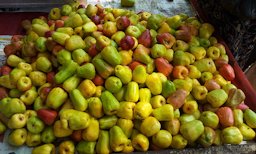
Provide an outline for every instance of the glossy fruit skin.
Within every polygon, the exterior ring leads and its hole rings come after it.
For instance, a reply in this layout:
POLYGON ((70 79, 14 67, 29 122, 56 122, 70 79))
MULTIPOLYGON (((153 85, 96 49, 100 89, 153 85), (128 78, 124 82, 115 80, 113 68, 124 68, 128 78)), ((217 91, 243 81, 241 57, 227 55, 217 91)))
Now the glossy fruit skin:
MULTIPOLYGON (((21 114, 20 113, 16 114, 12 115, 12 116, 9 120, 7 124, 8 128, 13 129, 23 128, 26 124, 27 120, 24 114, 21 114)), ((1 124, 3 125, 2 122, 1 124)))
POLYGON ((74 142, 70 140, 65 140, 67 141, 62 141, 59 146, 59 151, 61 154, 68 153, 74 153, 75 151, 75 147, 74 142))
POLYGON ((154 47, 151 48, 151 54, 152 58, 156 58, 161 57, 166 53, 166 47, 164 45, 160 44, 156 44, 152 46, 154 47))
POLYGON ((67 78, 71 77, 75 73, 78 66, 78 64, 73 61, 70 61, 66 63, 64 67, 62 67, 62 69, 55 75, 54 79, 57 84, 63 83, 67 78))
POLYGON ((27 146, 32 147, 39 145, 41 142, 41 137, 40 133, 33 133, 29 132, 27 133, 26 144, 27 146))
POLYGON ((103 106, 101 101, 100 98, 96 97, 92 97, 88 99, 87 98, 88 104, 88 111, 90 114, 92 116, 96 118, 100 118, 104 115, 103 106))
POLYGON ((194 86, 192 89, 191 93, 194 97, 196 100, 202 100, 206 99, 208 92, 207 88, 205 86, 197 85, 199 86, 194 86))
POLYGON ((120 107, 117 113, 117 115, 118 117, 126 119, 131 120, 134 118, 134 111, 135 103, 133 102, 122 101, 124 102, 120 102, 120 107))
POLYGON ((173 106, 169 104, 165 104, 153 110, 152 115, 159 121, 168 121, 173 119, 174 117, 174 113, 173 106))
POLYGON ((60 120, 63 127, 67 129, 76 130, 84 129, 88 127, 90 121, 89 114, 81 111, 79 111, 72 109, 64 109, 59 113, 60 115, 60 120))
POLYGON ((100 97, 103 107, 104 113, 108 115, 112 115, 116 113, 118 110, 120 106, 119 102, 118 101, 113 95, 112 93, 106 90, 107 91, 104 91, 100 97))
POLYGON ((53 110, 45 109, 39 109, 38 111, 37 109, 37 114, 40 119, 44 121, 44 123, 48 125, 52 125, 54 123, 55 119, 57 116, 57 111, 53 110))
POLYGON ((106 61, 113 66, 115 66, 121 64, 121 57, 115 47, 111 46, 107 46, 109 47, 105 47, 101 52, 102 58, 106 61))
POLYGON ((148 75, 145 83, 146 83, 147 86, 150 90, 153 95, 161 94, 162 90, 162 85, 160 77, 155 73, 151 73, 153 74, 148 75))
POLYGON ((55 137, 65 137, 70 136, 73 132, 74 131, 70 129, 62 126, 62 122, 59 120, 58 120, 54 123, 53 128, 53 133, 55 137))
MULTIPOLYGON (((166 99, 161 95, 157 95, 155 96, 151 97, 153 98, 148 99, 148 103, 149 101, 153 109, 159 108, 160 107, 166 104, 166 99)), ((145 102, 147 102, 146 100, 145 102)), ((141 96, 141 93, 140 94, 141 96)))
POLYGON ((135 44, 135 39, 131 36, 127 35, 123 37, 120 41, 120 45, 123 50, 129 50, 134 48, 135 44))
POLYGON ((204 126, 210 127, 214 129, 218 127, 219 122, 219 118, 217 114, 211 111, 205 111, 201 113, 199 120, 201 120, 203 122, 204 126))
POLYGON ((183 105, 182 109, 184 113, 189 114, 195 114, 198 110, 198 105, 196 101, 190 100, 188 101, 186 101, 183 105))
POLYGON ((149 141, 147 137, 145 135, 141 134, 139 134, 135 135, 132 139, 132 144, 135 149, 139 151, 147 151, 149 148, 149 141))
POLYGON ((135 2, 134 0, 121 0, 121 6, 126 7, 130 7, 134 6, 135 2))
POLYGON ((243 123, 238 127, 240 131, 243 136, 243 140, 251 140, 255 138, 255 131, 247 125, 243 123))
POLYGON ((190 122, 197 119, 196 118, 193 114, 181 114, 179 118, 179 120, 181 124, 186 124, 184 123, 190 122))
POLYGON ((120 16, 122 17, 118 18, 116 22, 117 22, 116 25, 117 23, 117 28, 120 30, 124 30, 130 25, 130 21, 128 17, 126 16, 120 16))
POLYGON ((27 134, 27 130, 24 128, 19 128, 21 129, 16 129, 12 131, 8 137, 8 143, 13 146, 19 146, 23 145, 26 141, 27 134))
POLYGON ((20 62, 24 62, 24 60, 19 57, 15 55, 10 55, 7 59, 7 61, 6 61, 8 65, 13 67, 17 67, 17 66, 20 62))
POLYGON ((53 142, 56 138, 54 135, 53 128, 52 126, 49 126, 47 127, 42 131, 41 136, 41 141, 44 143, 49 143, 53 142))
POLYGON ((115 152, 118 152, 123 150, 124 148, 124 144, 125 146, 128 141, 128 139, 125 135, 122 130, 119 126, 114 126, 110 129, 109 134, 109 140, 111 149, 115 152))
MULTIPOLYGON (((117 31, 116 33, 111 36, 111 39, 115 41, 120 47, 121 45, 121 40, 126 36, 124 32, 122 31, 117 31)), ((131 43, 132 48, 134 44, 131 42, 131 43)))
POLYGON ((129 83, 132 79, 132 73, 131 69, 127 66, 117 65, 115 68, 115 75, 121 80, 123 84, 125 84, 129 83))
POLYGON ((178 134, 180 129, 180 122, 177 118, 173 118, 172 120, 164 122, 163 124, 163 128, 171 133, 172 136, 174 136, 178 134))
POLYGON ((206 97, 209 103, 214 107, 219 107, 225 103, 228 98, 228 96, 224 90, 222 89, 218 89, 214 90, 208 93, 206 97))
POLYGON ((96 74, 96 71, 94 65, 91 63, 87 63, 83 65, 78 67, 76 71, 76 72, 78 76, 86 79, 90 79, 90 80, 94 78, 96 74))
POLYGON ((158 71, 159 72, 160 72, 164 74, 165 76, 169 76, 171 73, 173 69, 173 67, 166 59, 162 58, 159 58, 155 59, 155 61, 156 67, 158 71))
POLYGON ((255 121, 256 113, 252 110, 250 109, 246 109, 244 112, 244 119, 246 124, 252 128, 256 128, 255 121))
POLYGON ((220 74, 227 80, 231 81, 235 79, 235 74, 234 70, 232 66, 228 64, 223 64, 225 65, 222 65, 219 69, 220 74))
POLYGON ((113 93, 117 93, 120 89, 121 91, 122 85, 122 83, 120 79, 114 76, 110 76, 112 77, 107 78, 105 82, 105 88, 108 90, 113 93))
POLYGON ((99 153, 110 153, 111 150, 109 144, 109 132, 104 130, 101 130, 99 134, 99 138, 96 145, 96 152, 99 153))
POLYGON ((178 90, 177 90, 170 95, 169 96, 167 99, 167 103, 171 104, 174 108, 174 109, 178 109, 179 108, 184 104, 186 95, 186 91, 182 89, 178 90))
POLYGON ((27 121, 27 125, 26 125, 29 132, 34 133, 38 133, 42 132, 45 126, 44 122, 41 120, 36 116, 34 116, 30 117, 27 121))
POLYGON ((152 107, 150 103, 146 102, 138 102, 134 108, 134 117, 137 119, 144 119, 148 117, 152 112, 152 107))
POLYGON ((220 107, 216 112, 217 116, 218 115, 220 122, 220 123, 223 127, 227 127, 235 125, 234 124, 234 118, 233 113, 231 108, 227 107, 220 107))
POLYGON ((222 142, 228 144, 238 144, 242 142, 243 138, 243 137, 241 133, 237 127, 231 126, 229 127, 228 127, 222 130, 221 134, 222 142))
POLYGON ((206 38, 207 39, 211 36, 214 31, 214 28, 211 24, 205 23, 204 24, 203 23, 199 29, 199 36, 202 38, 206 38))
POLYGON ((152 136, 158 132, 159 131, 160 131, 161 124, 160 123, 157 119, 151 116, 148 117, 142 121, 140 128, 140 130, 142 133, 143 134, 148 137, 151 136, 152 136), (154 129, 152 129, 148 127, 150 125, 155 125, 154 129))
POLYGON ((1 112, 3 115, 9 118, 10 117, 14 114, 17 113, 24 113, 26 111, 26 107, 25 105, 20 99, 16 98, 11 98, 7 97, 3 99, 2 98, 0 106, 1 112))
POLYGON ((35 89, 34 88, 33 86, 32 88, 31 88, 23 93, 20 97, 20 99, 25 105, 29 105, 33 104, 33 103, 38 95, 35 89))
POLYGON ((90 123, 88 127, 82 131, 82 137, 85 141, 96 142, 99 136, 100 127, 99 125, 99 121, 93 118, 91 118, 90 121, 90 123))
POLYGON ((172 137, 172 136, 168 131, 164 130, 160 130, 157 134, 152 137, 152 141, 153 143, 154 144, 160 148, 164 148, 162 149, 169 147, 171 145, 172 137))
POLYGON ((144 45, 146 47, 151 47, 152 43, 152 37, 150 33, 149 29, 146 29, 138 38, 138 43, 144 45))
POLYGON ((76 75, 74 75, 70 77, 63 82, 62 86, 65 91, 70 92, 78 87, 79 83, 81 82, 81 78, 76 75))
POLYGON ((0 122, 0 133, 1 135, 4 134, 7 129, 7 128, 3 122, 1 120, 0 122))
POLYGON ((124 97, 126 101, 135 102, 137 102, 139 99, 139 87, 137 82, 132 81, 128 83, 127 86, 127 87, 124 97))
POLYGON ((190 63, 190 60, 188 56, 189 55, 186 55, 184 51, 178 50, 174 52, 173 57, 173 65, 184 65, 182 66, 187 65, 191 64, 190 63))
POLYGON ((77 89, 75 89, 71 91, 69 95, 72 102, 72 105, 75 107, 73 108, 79 111, 84 111, 86 110, 88 106, 88 102, 87 101, 83 96, 81 92, 77 89))
POLYGON ((144 84, 146 81, 148 74, 146 69, 143 65, 140 65, 136 66, 134 70, 132 72, 132 80, 138 83, 139 84, 144 84))
POLYGON ((162 91, 161 96, 162 94, 165 98, 169 98, 167 97, 169 96, 174 92, 176 91, 176 88, 173 82, 169 80, 168 80, 164 82, 162 86, 162 91))
POLYGON ((67 99, 68 95, 62 88, 58 87, 54 88, 53 88, 48 95, 46 101, 46 105, 51 108, 56 109, 60 107, 65 101, 67 99))
POLYGON ((77 88, 81 93, 83 96, 83 97, 88 98, 92 96, 96 93, 96 87, 94 83, 90 80, 88 79, 86 79, 81 82, 80 83, 77 88))
POLYGON ((193 142, 198 139, 203 132, 204 131, 204 127, 202 122, 198 120, 192 120, 192 121, 182 124, 180 128, 181 133, 184 137, 186 139, 190 142, 193 142))
POLYGON ((52 144, 44 144, 36 147, 32 150, 32 154, 36 154, 41 152, 42 151, 43 151, 48 154, 56 153, 55 152, 55 146, 52 144))
POLYGON ((111 75, 114 71, 114 68, 109 64, 102 59, 101 58, 97 58, 95 57, 92 61, 93 65, 94 65, 97 72, 101 77, 105 79, 111 75))
POLYGON ((32 82, 30 78, 25 76, 23 77, 21 77, 17 82, 17 89, 23 92, 29 90, 32 86, 32 82))
POLYGON ((106 115, 108 116, 101 117, 99 120, 99 125, 100 129, 109 129, 116 125, 118 119, 117 116, 113 115, 106 115))

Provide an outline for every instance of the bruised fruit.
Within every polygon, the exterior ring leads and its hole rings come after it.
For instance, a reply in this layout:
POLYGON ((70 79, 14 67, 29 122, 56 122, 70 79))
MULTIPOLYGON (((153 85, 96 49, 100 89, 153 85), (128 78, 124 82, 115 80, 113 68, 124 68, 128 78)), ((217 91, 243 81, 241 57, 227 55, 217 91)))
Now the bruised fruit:
POLYGON ((178 90, 172 93, 167 99, 167 103, 171 104, 175 110, 176 109, 177 109, 181 107, 185 102, 185 100, 187 93, 185 90, 181 89, 179 90, 178 90))

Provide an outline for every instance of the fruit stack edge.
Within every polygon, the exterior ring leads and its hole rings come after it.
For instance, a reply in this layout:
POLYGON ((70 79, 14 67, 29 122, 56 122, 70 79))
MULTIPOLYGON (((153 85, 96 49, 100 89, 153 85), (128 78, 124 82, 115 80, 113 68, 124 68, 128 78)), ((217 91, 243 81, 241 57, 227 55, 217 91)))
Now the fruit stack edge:
MULTIPOLYGON (((245 94, 246 95, 245 104, 247 104, 252 110, 256 111, 256 92, 251 84, 245 75, 241 68, 238 64, 231 51, 225 42, 220 36, 217 31, 214 33, 219 42, 221 43, 225 46, 227 53, 227 54, 229 57, 229 63, 234 69, 236 77, 235 80, 232 81, 232 83, 242 90, 245 94)), ((203 11, 199 6, 197 0, 189 0, 193 9, 196 13, 198 18, 204 22, 208 22, 211 23, 203 11)))

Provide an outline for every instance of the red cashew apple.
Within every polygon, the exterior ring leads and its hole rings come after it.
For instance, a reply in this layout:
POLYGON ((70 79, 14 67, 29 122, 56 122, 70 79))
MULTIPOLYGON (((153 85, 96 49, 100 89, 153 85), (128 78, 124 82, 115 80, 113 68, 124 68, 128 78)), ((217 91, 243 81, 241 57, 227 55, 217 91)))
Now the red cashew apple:
POLYGON ((101 76, 97 75, 92 79, 92 80, 95 85, 98 86, 102 86, 104 84, 104 80, 101 76))
POLYGON ((220 75, 221 75, 227 80, 231 81, 235 79, 235 74, 234 70, 232 66, 228 64, 223 64, 219 69, 219 71, 220 75))
POLYGON ((138 38, 138 43, 143 45, 148 48, 151 47, 152 43, 152 37, 149 30, 150 29, 146 29, 138 38))
POLYGON ((71 135, 72 140, 76 142, 78 142, 82 140, 82 130, 74 130, 71 135))
POLYGON ((186 100, 187 93, 186 91, 182 89, 179 89, 177 90, 170 95, 167 99, 167 103, 171 104, 172 105, 174 109, 179 109, 185 102, 185 98, 186 100))
POLYGON ((56 118, 58 114, 58 112, 54 110, 48 109, 39 109, 37 112, 38 117, 46 124, 48 125, 52 125, 55 121, 56 118))
POLYGON ((97 49, 95 44, 94 44, 90 46, 87 52, 88 52, 88 54, 92 57, 94 57, 99 53, 97 49))
POLYGON ((132 36, 127 35, 126 37, 125 35, 125 37, 121 39, 120 44, 121 48, 124 50, 129 50, 133 48, 135 43, 135 41, 132 36))
POLYGON ((145 66, 145 65, 137 61, 134 61, 130 63, 129 66, 130 69, 133 70, 139 65, 141 65, 145 66))
POLYGON ((163 33, 158 35, 157 34, 157 38, 156 36, 158 42, 162 44, 168 49, 169 49, 173 46, 176 41, 175 37, 171 34, 169 33, 163 33))
POLYGON ((229 107, 224 107, 226 106, 222 107, 221 107, 217 109, 216 114, 218 115, 219 119, 219 121, 221 125, 222 126, 226 128, 227 127, 233 126, 234 124, 234 117, 232 109, 229 107))
POLYGON ((121 17, 117 19, 116 23, 118 31, 119 30, 124 30, 131 24, 130 19, 126 16, 121 16, 121 17))
POLYGON ((48 83, 54 84, 56 82, 54 80, 55 72, 53 71, 49 72, 48 72, 46 76, 46 79, 48 83))
POLYGON ((218 69, 225 64, 228 64, 228 61, 222 58, 219 58, 214 61, 214 62, 217 69, 218 69))
POLYGON ((155 64, 158 72, 160 72, 166 76, 169 76, 173 69, 173 67, 165 58, 159 57, 161 58, 156 58, 155 60, 155 64))
POLYGON ((11 67, 7 66, 8 65, 3 65, 0 69, 0 75, 8 75, 11 71, 12 70, 11 67))
POLYGON ((188 68, 182 65, 177 65, 179 66, 175 66, 173 69, 172 74, 175 79, 184 79, 188 76, 189 72, 189 70, 187 69, 188 68))
POLYGON ((243 101, 242 103, 241 103, 235 107, 238 109, 241 109, 243 111, 249 108, 243 101))
POLYGON ((9 44, 4 47, 4 52, 6 56, 7 57, 11 55, 12 54, 16 54, 17 51, 14 45, 13 44, 9 44))
POLYGON ((55 29, 62 27, 64 27, 64 20, 56 20, 55 23, 55 29))
POLYGON ((101 23, 101 19, 100 16, 96 15, 95 15, 91 17, 91 20, 97 25, 101 23))

